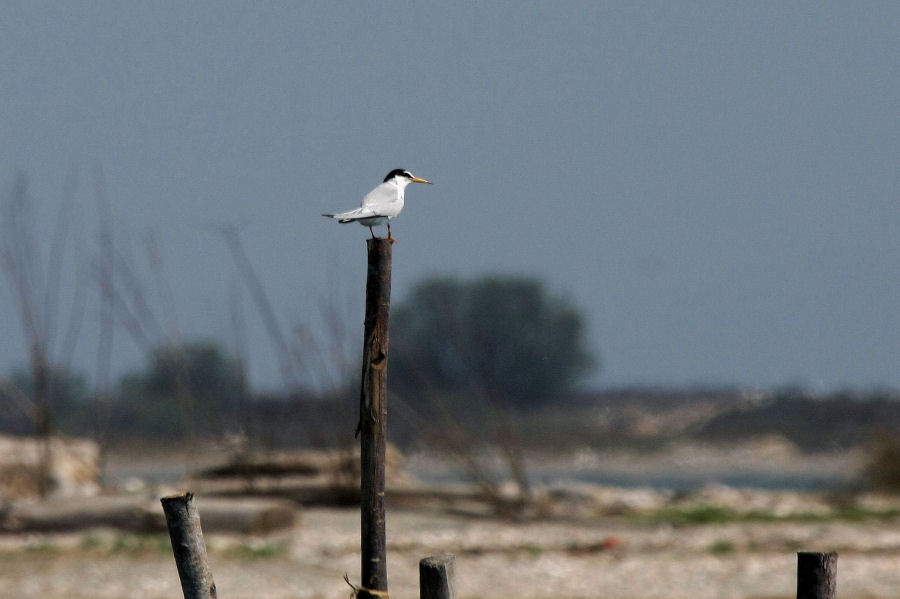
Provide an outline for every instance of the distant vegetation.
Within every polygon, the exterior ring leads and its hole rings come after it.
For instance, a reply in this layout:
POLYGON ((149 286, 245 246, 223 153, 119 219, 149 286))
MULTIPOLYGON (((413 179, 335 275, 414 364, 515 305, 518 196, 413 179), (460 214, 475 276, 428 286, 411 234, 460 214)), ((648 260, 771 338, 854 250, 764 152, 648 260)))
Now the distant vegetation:
MULTIPOLYGON (((872 450, 876 463, 897 466, 871 469, 870 478, 880 486, 900 489, 900 394, 883 391, 861 394, 845 392, 815 396, 799 390, 784 390, 765 395, 748 395, 735 390, 683 390, 635 389, 602 391, 572 391, 545 408, 514 411, 506 415, 522 445, 535 448, 596 447, 624 446, 654 448, 677 438, 717 443, 778 435, 811 452, 863 446, 872 450)), ((352 433, 355 423, 356 381, 349 381, 346 389, 326 393, 254 394, 244 386, 241 366, 213 342, 192 342, 179 349, 164 345, 152 351, 144 368, 119 378, 106 406, 98 405, 83 377, 69 371, 53 371, 50 404, 60 433, 93 436, 101 425, 108 429, 109 439, 181 440, 189 437, 217 439, 235 433, 247 434, 272 447, 296 444, 330 445, 352 433)), ((33 434, 34 424, 27 408, 31 385, 27 371, 16 371, 0 389, 0 433, 33 434)), ((391 435, 395 442, 414 444, 432 430, 409 412, 405 397, 399 396, 393 411, 391 435)), ((472 438, 491 444, 491 437, 480 437, 478 431, 487 425, 478 418, 453 420, 456 425, 469 427, 472 438)), ((485 409, 466 404, 477 415, 485 415, 485 409)))
POLYGON ((395 308, 391 324, 391 386, 406 395, 452 394, 464 405, 474 394, 487 393, 515 408, 532 408, 567 396, 571 388, 597 364, 587 344, 582 313, 567 300, 551 295, 539 281, 532 278, 505 276, 466 280, 446 277, 426 280, 416 285, 407 299, 395 308))
POLYGON ((834 450, 869 444, 878 433, 900 431, 900 394, 884 391, 877 391, 866 394, 840 392, 824 395, 813 395, 801 390, 787 390, 778 392, 746 405, 741 405, 712 417, 695 432, 694 436, 703 440, 723 441, 767 435, 781 435, 807 451, 834 450))
MULTIPOLYGON (((549 293, 538 280, 521 277, 487 277, 474 280, 430 279, 416 286, 406 301, 396 304, 392 318, 390 390, 401 404, 392 431, 397 440, 412 442, 425 431, 415 424, 426 417, 438 428, 510 421, 504 414, 549 403, 568 402, 571 390, 596 362, 587 347, 582 313, 566 300, 549 293)), ((145 438, 159 441, 249 435, 267 444, 334 444, 341 428, 353 431, 358 368, 344 368, 348 377, 315 391, 295 381, 290 391, 256 394, 246 387, 243 365, 214 341, 194 341, 177 344, 166 343, 148 348, 146 367, 126 374, 99 394, 89 389, 82 374, 50 366, 47 405, 55 431, 115 439, 145 438)), ((0 411, 0 432, 34 433, 33 377, 29 368, 0 379, 0 404, 17 408, 0 411)), ((316 343, 305 342, 286 350, 284 370, 298 372, 293 363, 317 364, 316 343)))
MULTIPOLYGON (((67 370, 54 370, 51 374, 49 407, 54 416, 58 432, 94 436, 100 426, 117 436, 135 436, 165 441, 183 438, 187 427, 199 426, 202 436, 228 429, 234 429, 239 419, 237 412, 244 394, 242 373, 236 362, 227 358, 216 344, 205 342, 193 342, 178 347, 162 346, 153 350, 144 369, 123 376, 106 404, 98 404, 82 376, 67 370)), ((0 404, 15 404, 17 395, 24 409, 7 411, 0 419, 0 431, 24 434, 32 432, 32 424, 27 402, 33 386, 31 377, 25 371, 16 371, 9 379, 9 384, 0 390, 0 404)))
POLYGON ((892 493, 900 493, 900 436, 897 431, 884 428, 868 442, 868 459, 863 474, 869 488, 892 493))

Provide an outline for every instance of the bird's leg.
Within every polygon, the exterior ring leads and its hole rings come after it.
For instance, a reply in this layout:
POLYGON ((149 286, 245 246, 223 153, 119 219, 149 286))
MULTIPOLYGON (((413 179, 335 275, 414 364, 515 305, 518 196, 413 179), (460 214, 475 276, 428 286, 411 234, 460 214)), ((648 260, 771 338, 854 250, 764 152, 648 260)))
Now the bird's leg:
POLYGON ((388 235, 387 240, 392 243, 396 241, 392 236, 390 223, 388 223, 387 226, 388 231, 388 235))
POLYGON ((374 232, 371 225, 367 227, 370 229, 371 236, 372 234, 372 239, 374 239, 377 237, 374 234, 374 232))

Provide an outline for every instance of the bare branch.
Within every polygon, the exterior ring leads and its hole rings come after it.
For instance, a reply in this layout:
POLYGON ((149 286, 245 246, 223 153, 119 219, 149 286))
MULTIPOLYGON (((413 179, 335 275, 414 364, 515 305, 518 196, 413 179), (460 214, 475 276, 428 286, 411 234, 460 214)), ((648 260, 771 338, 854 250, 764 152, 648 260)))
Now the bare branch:
POLYGON ((245 251, 235 225, 223 225, 216 228, 223 237, 235 263, 251 294, 270 337, 274 345, 284 383, 291 392, 297 389, 298 385, 294 362, 291 358, 292 352, 276 316, 275 312, 256 271, 245 251))
POLYGON ((43 319, 44 328, 43 335, 48 340, 55 329, 58 312, 62 266, 74 212, 74 197, 77 180, 77 171, 70 167, 65 179, 48 259, 46 280, 43 303, 44 314, 43 319))
POLYGON ((38 279, 40 272, 37 260, 36 237, 32 208, 27 189, 27 180, 24 175, 18 174, 12 189, 3 204, 3 223, 4 229, 2 251, 2 266, 13 289, 17 301, 24 334, 30 347, 44 353, 47 343, 43 333, 45 328, 39 321, 38 279))
POLYGON ((174 296, 166 274, 162 254, 158 245, 155 232, 151 230, 145 234, 145 240, 148 258, 156 279, 156 283, 160 293, 164 312, 167 322, 167 333, 170 340, 175 346, 181 347, 181 333, 179 328, 175 306, 174 296))

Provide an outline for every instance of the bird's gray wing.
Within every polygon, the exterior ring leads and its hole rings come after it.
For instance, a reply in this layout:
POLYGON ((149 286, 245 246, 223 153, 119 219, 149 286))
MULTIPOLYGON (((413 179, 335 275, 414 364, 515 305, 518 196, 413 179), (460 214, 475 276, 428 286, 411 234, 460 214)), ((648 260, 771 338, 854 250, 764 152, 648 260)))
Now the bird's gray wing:
POLYGON ((350 222, 363 219, 384 216, 387 214, 393 198, 396 194, 391 188, 390 184, 382 183, 375 188, 365 196, 360 207, 356 209, 341 213, 323 215, 334 218, 342 222, 350 222))
POLYGON ((341 222, 350 222, 367 218, 371 218, 377 216, 379 216, 370 209, 363 206, 362 207, 342 213, 330 214, 323 214, 323 216, 331 217, 341 222))
POLYGON ((364 197, 360 210, 368 209, 375 216, 384 214, 384 209, 389 206, 396 193, 392 188, 391 184, 387 183, 382 183, 375 188, 364 197))

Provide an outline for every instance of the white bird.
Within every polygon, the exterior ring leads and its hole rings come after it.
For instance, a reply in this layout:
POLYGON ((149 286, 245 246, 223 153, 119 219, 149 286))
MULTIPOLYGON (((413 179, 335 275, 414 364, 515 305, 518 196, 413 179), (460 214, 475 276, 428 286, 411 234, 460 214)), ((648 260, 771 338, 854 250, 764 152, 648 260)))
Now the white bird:
POLYGON ((431 184, 427 180, 413 176, 409 171, 402 169, 395 169, 388 173, 383 182, 365 196, 360 207, 356 209, 341 213, 323 215, 337 220, 341 223, 356 222, 368 227, 374 239, 375 235, 371 227, 387 223, 388 235, 387 240, 394 241, 391 232, 390 220, 398 216, 404 207, 406 187, 411 183, 418 183, 431 184))

